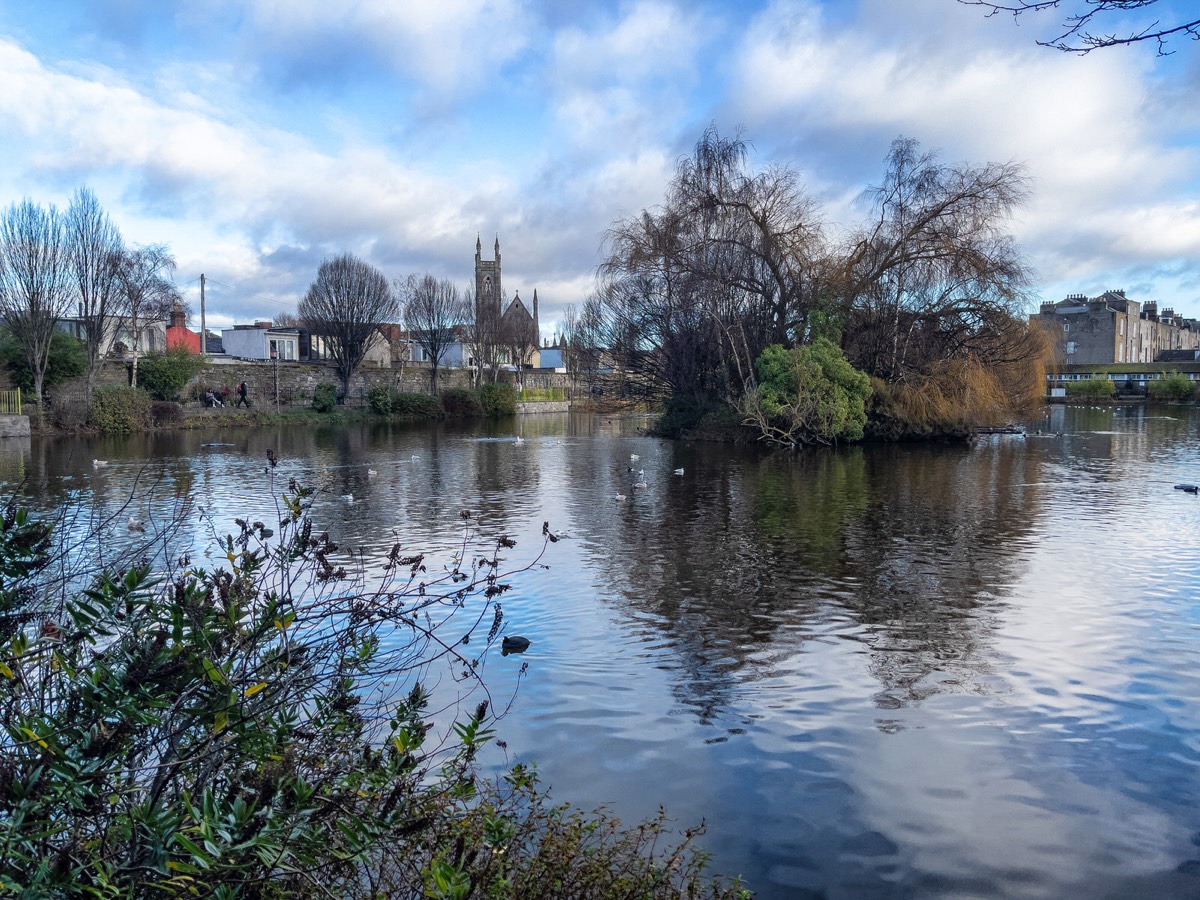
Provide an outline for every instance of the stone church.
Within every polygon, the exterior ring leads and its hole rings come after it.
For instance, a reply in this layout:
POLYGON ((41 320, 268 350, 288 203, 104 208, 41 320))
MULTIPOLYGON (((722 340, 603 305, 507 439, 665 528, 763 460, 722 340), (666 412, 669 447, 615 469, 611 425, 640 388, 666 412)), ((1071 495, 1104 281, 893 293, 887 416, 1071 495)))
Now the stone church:
MULTIPOLYGON (((538 315, 538 294, 534 288, 531 310, 516 292, 511 301, 506 303, 503 291, 500 243, 497 235, 494 247, 494 260, 483 260, 481 240, 477 237, 475 260, 475 313, 477 330, 494 323, 500 334, 507 336, 501 343, 511 346, 519 343, 525 346, 522 360, 511 359, 514 364, 538 366, 537 353, 540 342, 538 315)), ((514 356, 510 349, 508 356, 514 356)))

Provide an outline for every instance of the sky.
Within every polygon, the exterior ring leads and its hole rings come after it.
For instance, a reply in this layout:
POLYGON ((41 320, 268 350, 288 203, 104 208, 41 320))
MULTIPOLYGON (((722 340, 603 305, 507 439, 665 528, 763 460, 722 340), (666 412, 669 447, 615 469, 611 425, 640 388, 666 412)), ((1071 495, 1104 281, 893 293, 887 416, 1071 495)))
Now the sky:
MULTIPOLYGON (((1010 226, 1037 276, 1035 301, 1123 288, 1129 297, 1200 318, 1200 43, 1180 40, 1162 57, 1151 43, 1075 56, 1039 46, 1057 22, 1046 15, 994 16, 952 0, 405 0, 188 0, 0 0, 0 207, 26 199, 65 208, 76 188, 90 187, 130 244, 167 243, 177 259, 176 281, 200 322, 200 274, 206 275, 205 316, 209 329, 292 313, 323 260, 349 251, 396 279, 427 272, 469 286, 477 237, 488 259, 499 236, 505 291, 539 296, 542 337, 551 338, 563 309, 590 293, 611 223, 661 203, 677 162, 710 126, 748 141, 751 166, 789 165, 820 206, 832 234, 846 233, 866 218, 862 192, 881 181, 890 143, 911 137, 949 163, 1021 162, 1032 180, 1032 195, 1010 226)), ((1169 19, 1173 8, 1193 14, 1190 0, 1162 0, 1139 15, 1169 19)))

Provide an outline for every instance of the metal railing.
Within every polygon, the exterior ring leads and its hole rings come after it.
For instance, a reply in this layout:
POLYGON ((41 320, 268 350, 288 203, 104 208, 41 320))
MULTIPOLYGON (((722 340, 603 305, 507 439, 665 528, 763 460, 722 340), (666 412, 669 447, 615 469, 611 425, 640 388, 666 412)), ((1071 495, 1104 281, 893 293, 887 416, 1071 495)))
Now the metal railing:
POLYGON ((19 388, 11 390, 0 390, 0 415, 20 415, 22 412, 21 393, 19 388))

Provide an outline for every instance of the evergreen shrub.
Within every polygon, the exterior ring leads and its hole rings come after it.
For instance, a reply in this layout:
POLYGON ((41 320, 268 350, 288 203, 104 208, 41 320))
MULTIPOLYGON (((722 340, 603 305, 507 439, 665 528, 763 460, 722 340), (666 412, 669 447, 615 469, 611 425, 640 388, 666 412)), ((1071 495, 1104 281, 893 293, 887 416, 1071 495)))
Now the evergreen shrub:
POLYGON ((314 390, 312 402, 312 408, 318 412, 326 413, 333 411, 337 404, 337 387, 331 383, 326 382, 318 384, 314 390))
POLYGON ((485 415, 491 417, 514 415, 517 409, 517 392, 511 384, 489 383, 482 385, 479 389, 479 398, 485 415))
POLYGON ((1110 399, 1115 395, 1116 387, 1115 382, 1105 377, 1092 377, 1081 381, 1067 382, 1065 388, 1067 398, 1096 401, 1110 399))
POLYGON ((485 412, 479 396, 475 391, 463 388, 449 388, 441 393, 441 402, 447 416, 454 418, 462 418, 481 417, 485 412))
POLYGON ((1149 381, 1147 385, 1147 393, 1150 399, 1169 401, 1183 401, 1195 399, 1195 384, 1185 375, 1181 373, 1164 374, 1157 380, 1149 381))
POLYGON ((178 400, 183 389, 201 371, 205 359, 192 353, 184 347, 175 346, 164 352, 152 352, 139 360, 138 371, 138 386, 150 393, 155 400, 168 401, 178 400))
POLYGON ((392 407, 393 415, 416 419, 434 420, 444 418, 445 412, 439 397, 419 393, 401 392, 395 396, 392 407))
POLYGON ((124 434, 148 429, 152 423, 152 400, 149 393, 139 388, 116 386, 100 386, 95 389, 90 416, 91 424, 107 434, 124 434))

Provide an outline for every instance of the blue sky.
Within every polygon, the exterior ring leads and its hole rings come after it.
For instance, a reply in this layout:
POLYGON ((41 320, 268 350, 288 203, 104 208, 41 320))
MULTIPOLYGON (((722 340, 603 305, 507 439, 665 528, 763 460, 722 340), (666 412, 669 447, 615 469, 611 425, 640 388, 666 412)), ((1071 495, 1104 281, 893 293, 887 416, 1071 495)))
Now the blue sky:
MULTIPOLYGON (((177 281, 198 313, 200 273, 208 276, 207 322, 217 327, 292 311, 324 257, 349 251, 368 259, 391 278, 425 271, 468 285, 477 234, 487 248, 500 235, 506 290, 540 294, 543 334, 549 337, 564 304, 581 302, 590 289, 609 224, 660 202, 676 161, 710 124, 751 141, 753 165, 789 164, 821 203, 834 234, 860 221, 856 197, 880 179, 890 141, 911 136, 950 162, 1020 161, 1028 167, 1035 193, 1012 226, 1038 276, 1043 299, 1114 289, 1200 317, 1200 44, 1180 40, 1165 59, 1150 45, 1072 56, 1036 46, 1054 24, 1046 18, 991 17, 951 0, 779 0, 772 2, 517 0, 361 0, 192 0, 186 4, 117 0, 0 0, 0 204, 27 198, 65 206, 76 187, 90 186, 130 243, 167 242, 179 261, 177 281)), ((1162 0, 1153 12, 1164 18, 1192 0, 1162 0)))

